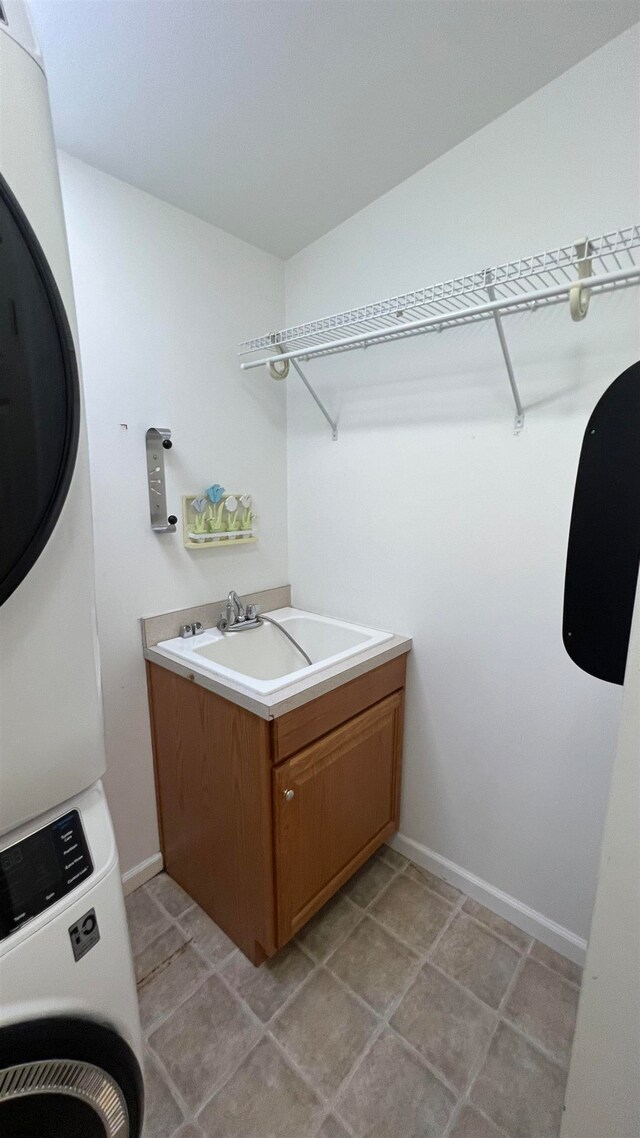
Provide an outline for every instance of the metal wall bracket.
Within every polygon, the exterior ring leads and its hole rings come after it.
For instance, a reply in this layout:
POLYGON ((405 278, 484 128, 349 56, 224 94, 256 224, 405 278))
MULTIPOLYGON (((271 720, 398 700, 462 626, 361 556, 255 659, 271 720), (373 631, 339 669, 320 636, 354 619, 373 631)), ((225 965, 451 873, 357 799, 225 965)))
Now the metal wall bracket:
MULTIPOLYGON (((516 409, 516 413, 514 421, 514 433, 518 435, 524 426, 525 412, 521 401, 505 336, 500 313, 495 309, 492 314, 496 328, 508 375, 510 385, 516 409)), ((496 298, 495 288, 489 285, 487 292, 492 303, 496 298)))
POLYGON ((329 413, 302 371, 296 359, 291 359, 291 363, 330 426, 332 431, 332 440, 336 441, 338 437, 338 430, 337 423, 330 417, 329 413))
POLYGON ((172 533, 176 531, 177 515, 167 515, 165 474, 164 463, 164 451, 172 448, 171 430, 151 427, 146 431, 146 454, 150 515, 151 527, 155 533, 172 533))
MULTIPOLYGON (((569 302, 571 319, 576 322, 583 320, 587 313, 591 296, 590 289, 584 289, 580 283, 576 283, 569 289, 569 302)), ((578 261, 578 273, 579 281, 583 281, 592 275, 592 259, 593 247, 589 239, 585 237, 576 242, 574 247, 578 261)))

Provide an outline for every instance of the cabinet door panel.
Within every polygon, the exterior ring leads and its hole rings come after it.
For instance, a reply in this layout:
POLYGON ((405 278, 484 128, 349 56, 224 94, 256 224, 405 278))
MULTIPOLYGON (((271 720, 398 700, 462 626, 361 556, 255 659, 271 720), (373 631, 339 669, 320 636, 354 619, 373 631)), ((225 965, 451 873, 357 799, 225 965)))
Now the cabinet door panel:
POLYGON ((276 857, 276 881, 279 943, 283 945, 397 827, 402 733, 403 692, 396 692, 289 759, 274 770, 274 806, 276 857))

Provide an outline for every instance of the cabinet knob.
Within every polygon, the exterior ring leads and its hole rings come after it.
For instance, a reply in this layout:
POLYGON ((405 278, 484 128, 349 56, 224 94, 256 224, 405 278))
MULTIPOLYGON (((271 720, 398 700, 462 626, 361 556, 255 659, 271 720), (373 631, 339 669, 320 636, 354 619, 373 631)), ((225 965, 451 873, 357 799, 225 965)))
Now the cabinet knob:
POLYGON ((283 796, 286 801, 291 801, 294 797, 295 793, 293 789, 289 788, 283 791, 283 796))

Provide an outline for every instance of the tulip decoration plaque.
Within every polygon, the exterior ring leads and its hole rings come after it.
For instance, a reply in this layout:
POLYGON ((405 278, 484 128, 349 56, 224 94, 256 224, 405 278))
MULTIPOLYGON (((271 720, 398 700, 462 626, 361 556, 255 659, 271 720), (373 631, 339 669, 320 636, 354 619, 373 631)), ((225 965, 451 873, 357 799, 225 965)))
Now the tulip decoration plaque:
POLYGON ((228 493, 219 484, 215 484, 199 495, 188 495, 183 497, 183 536, 185 548, 199 549, 223 546, 227 547, 257 542, 255 527, 256 515, 252 506, 252 495, 244 493, 228 493))

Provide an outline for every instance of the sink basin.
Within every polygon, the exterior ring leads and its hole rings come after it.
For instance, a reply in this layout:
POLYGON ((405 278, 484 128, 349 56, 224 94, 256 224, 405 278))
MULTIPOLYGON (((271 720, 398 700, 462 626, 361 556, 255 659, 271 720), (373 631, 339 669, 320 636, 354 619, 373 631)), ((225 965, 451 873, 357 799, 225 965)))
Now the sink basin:
POLYGON ((284 626, 305 650, 314 662, 310 665, 278 628, 266 623, 257 628, 224 633, 212 628, 196 638, 183 639, 179 637, 158 644, 157 649, 195 671, 228 679, 247 692, 269 694, 392 638, 392 633, 372 629, 292 608, 283 608, 268 614, 284 626))

